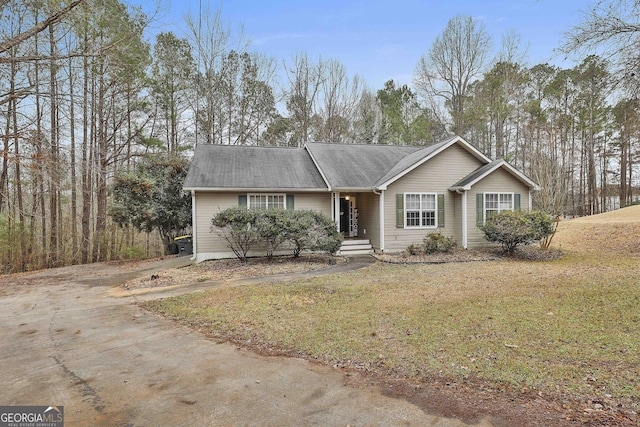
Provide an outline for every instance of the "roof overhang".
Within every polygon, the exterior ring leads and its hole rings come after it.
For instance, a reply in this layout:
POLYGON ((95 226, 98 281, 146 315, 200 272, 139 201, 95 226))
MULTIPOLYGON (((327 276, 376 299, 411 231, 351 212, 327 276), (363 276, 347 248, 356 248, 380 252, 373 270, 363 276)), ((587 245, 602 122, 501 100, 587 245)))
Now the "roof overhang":
POLYGON ((217 187, 184 187, 182 191, 189 192, 213 192, 250 193, 254 192, 259 193, 276 193, 317 192, 315 193, 329 192, 329 188, 249 188, 245 187, 239 188, 217 187))
POLYGON ((336 192, 371 192, 375 191, 375 189, 371 187, 346 187, 340 188, 336 187, 331 190, 331 191, 336 192))

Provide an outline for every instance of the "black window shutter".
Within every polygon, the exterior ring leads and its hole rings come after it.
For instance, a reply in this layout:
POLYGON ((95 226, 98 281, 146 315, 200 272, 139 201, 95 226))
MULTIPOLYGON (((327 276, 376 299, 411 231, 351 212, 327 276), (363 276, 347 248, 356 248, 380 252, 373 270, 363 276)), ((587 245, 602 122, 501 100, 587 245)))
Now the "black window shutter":
POLYGON ((242 194, 238 195, 238 205, 241 207, 246 208, 247 206, 247 195, 245 194, 242 194))
POLYGON ((286 194, 286 209, 289 210, 294 210, 294 194, 286 194))

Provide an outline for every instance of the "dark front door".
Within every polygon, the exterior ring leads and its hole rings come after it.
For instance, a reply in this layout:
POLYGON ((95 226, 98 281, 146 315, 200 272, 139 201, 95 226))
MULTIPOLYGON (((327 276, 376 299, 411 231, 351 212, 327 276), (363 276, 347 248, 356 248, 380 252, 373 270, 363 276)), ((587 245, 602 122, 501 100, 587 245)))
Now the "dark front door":
POLYGON ((350 202, 344 198, 340 198, 340 230, 345 236, 349 236, 350 226, 350 202))

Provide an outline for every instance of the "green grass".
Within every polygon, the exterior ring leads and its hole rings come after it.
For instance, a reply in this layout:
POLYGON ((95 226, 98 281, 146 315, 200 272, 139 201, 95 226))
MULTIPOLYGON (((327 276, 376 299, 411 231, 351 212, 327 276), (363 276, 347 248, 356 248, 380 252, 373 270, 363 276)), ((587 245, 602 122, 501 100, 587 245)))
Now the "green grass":
POLYGON ((452 264, 404 266, 378 263, 364 270, 308 280, 222 289, 146 303, 147 308, 200 328, 211 335, 239 342, 251 340, 252 344, 274 348, 287 354, 301 354, 324 362, 373 369, 386 374, 427 381, 435 379, 479 381, 491 387, 519 390, 525 388, 551 394, 568 393, 578 398, 611 394, 613 398, 624 399, 637 408, 640 400, 640 283, 638 258, 574 253, 559 260, 545 262, 499 261, 452 264))

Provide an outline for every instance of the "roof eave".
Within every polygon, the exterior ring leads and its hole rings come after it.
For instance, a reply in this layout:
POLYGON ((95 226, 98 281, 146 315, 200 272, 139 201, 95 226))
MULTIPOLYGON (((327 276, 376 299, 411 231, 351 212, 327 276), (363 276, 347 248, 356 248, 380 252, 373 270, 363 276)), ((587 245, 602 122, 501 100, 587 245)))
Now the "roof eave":
POLYGON ((297 192, 317 192, 319 193, 331 191, 327 188, 273 188, 241 187, 183 187, 183 191, 188 192, 194 191, 201 192, 240 192, 244 193, 251 192, 258 192, 263 193, 267 192, 274 193, 297 192))

